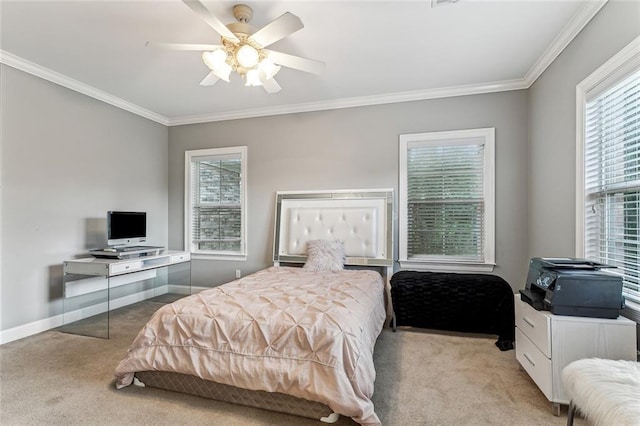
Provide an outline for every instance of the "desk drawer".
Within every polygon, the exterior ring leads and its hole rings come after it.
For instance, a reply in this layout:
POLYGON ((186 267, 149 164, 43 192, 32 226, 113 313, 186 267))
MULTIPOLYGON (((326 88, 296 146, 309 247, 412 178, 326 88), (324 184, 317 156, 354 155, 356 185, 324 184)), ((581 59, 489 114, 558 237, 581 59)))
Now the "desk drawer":
POLYGON ((547 358, 551 358, 551 325, 550 316, 533 308, 528 304, 522 301, 517 298, 515 302, 516 326, 547 358))
POLYGON ((170 258, 170 264, 183 262, 191 260, 190 259, 190 253, 182 253, 180 254, 172 255, 170 258))
POLYGON ((142 268, 142 261, 138 260, 127 262, 122 262, 115 263, 110 265, 110 275, 114 275, 131 272, 142 268))
POLYGON ((518 361, 534 381, 549 400, 552 400, 552 367, 551 360, 546 357, 519 329, 516 329, 516 357, 518 361))

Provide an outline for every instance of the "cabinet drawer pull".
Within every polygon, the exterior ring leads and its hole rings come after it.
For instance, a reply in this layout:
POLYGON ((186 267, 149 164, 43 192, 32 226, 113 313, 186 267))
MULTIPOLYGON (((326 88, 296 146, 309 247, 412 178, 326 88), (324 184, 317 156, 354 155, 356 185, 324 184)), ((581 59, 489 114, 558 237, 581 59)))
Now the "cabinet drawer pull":
POLYGON ((535 367, 535 362, 525 353, 523 353, 523 355, 532 366, 535 367))
POLYGON ((523 321, 533 328, 535 328, 535 324, 530 320, 526 317, 523 317, 523 321))

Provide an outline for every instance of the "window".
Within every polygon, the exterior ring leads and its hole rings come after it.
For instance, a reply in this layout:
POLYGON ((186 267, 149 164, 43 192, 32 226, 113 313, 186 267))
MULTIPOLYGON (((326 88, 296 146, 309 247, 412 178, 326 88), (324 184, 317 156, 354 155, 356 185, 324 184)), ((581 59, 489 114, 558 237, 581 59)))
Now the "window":
POLYGON ((185 152, 185 248, 195 255, 202 255, 207 258, 232 258, 244 260, 246 256, 246 222, 245 218, 246 194, 246 146, 229 148, 194 150, 185 152))
POLYGON ((640 55, 623 51, 604 65, 577 87, 578 124, 577 147, 578 158, 577 245, 578 255, 617 267, 610 271, 622 275, 624 297, 640 304, 640 55))
POLYGON ((479 129, 400 135, 400 192, 399 197, 400 227, 399 231, 400 245, 400 262, 402 267, 446 271, 474 271, 483 272, 492 271, 495 264, 494 231, 495 208, 494 203, 494 150, 495 130, 491 128, 479 129))

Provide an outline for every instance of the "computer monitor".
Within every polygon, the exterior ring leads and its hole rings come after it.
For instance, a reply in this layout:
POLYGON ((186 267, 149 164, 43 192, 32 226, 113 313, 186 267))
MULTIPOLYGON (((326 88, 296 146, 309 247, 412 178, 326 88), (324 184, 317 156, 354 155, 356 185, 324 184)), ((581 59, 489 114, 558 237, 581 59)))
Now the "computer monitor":
POLYGON ((146 232, 146 212, 107 211, 107 245, 113 246, 133 245, 145 242, 147 237, 146 232))

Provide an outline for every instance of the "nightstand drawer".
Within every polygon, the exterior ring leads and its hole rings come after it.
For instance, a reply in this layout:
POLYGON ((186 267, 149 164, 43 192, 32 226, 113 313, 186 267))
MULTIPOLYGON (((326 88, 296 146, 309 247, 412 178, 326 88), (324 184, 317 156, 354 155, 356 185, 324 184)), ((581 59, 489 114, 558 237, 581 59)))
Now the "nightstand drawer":
POLYGON ((547 358, 551 358, 551 324, 550 317, 544 313, 536 310, 526 303, 516 298, 515 304, 516 322, 516 326, 547 358))
POLYGON ((110 265, 110 275, 114 275, 131 272, 142 268, 142 261, 131 261, 129 262, 122 262, 114 263, 110 265))
POLYGON ((523 367, 549 400, 552 400, 552 367, 551 360, 544 355, 519 329, 516 329, 516 357, 521 366, 523 367))

